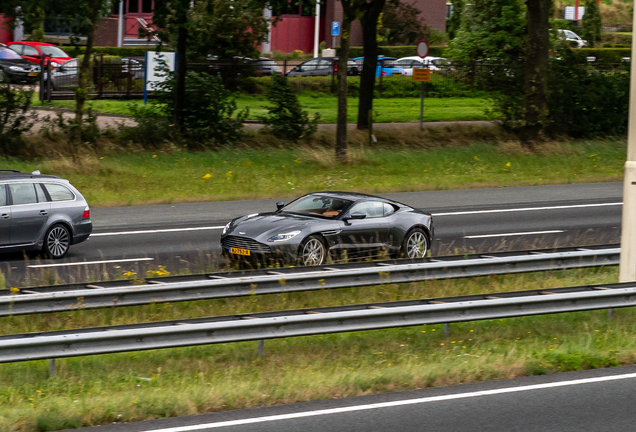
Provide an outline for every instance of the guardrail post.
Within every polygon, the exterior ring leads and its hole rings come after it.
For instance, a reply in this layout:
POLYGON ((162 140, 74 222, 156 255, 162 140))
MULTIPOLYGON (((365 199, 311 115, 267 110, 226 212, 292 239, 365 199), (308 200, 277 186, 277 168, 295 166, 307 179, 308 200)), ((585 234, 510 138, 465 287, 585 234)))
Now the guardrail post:
POLYGON ((447 338, 449 336, 450 332, 449 323, 444 323, 443 328, 444 334, 447 338))
POLYGON ((258 355, 262 357, 264 354, 264 340, 262 339, 258 341, 258 355))
POLYGON ((49 359, 48 374, 50 379, 51 378, 55 376, 56 369, 55 366, 55 359, 49 359))

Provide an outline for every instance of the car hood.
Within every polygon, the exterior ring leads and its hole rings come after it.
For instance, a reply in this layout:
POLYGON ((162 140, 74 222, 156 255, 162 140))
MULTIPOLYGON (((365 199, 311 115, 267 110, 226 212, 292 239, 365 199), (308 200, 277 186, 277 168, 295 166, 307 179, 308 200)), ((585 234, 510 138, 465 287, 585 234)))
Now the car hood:
POLYGON ((226 234, 231 235, 243 236, 263 241, 275 235, 297 230, 302 231, 312 229, 322 230, 338 226, 338 222, 333 220, 326 220, 312 217, 286 213, 265 213, 244 216, 233 220, 226 234))
POLYGON ((20 59, 0 59, 0 64, 6 66, 17 66, 24 67, 28 69, 31 69, 32 63, 27 61, 28 60, 20 59))

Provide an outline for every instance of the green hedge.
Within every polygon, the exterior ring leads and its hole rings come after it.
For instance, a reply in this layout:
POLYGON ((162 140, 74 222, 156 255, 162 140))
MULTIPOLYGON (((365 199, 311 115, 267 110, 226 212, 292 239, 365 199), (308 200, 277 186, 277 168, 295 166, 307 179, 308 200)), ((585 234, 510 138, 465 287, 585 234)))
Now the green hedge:
POLYGON ((583 48, 575 51, 583 53, 589 57, 596 57, 597 61, 604 61, 614 63, 619 63, 623 57, 631 57, 631 48, 583 48))
MULTIPOLYGON (((379 54, 389 57, 399 58, 417 55, 416 50, 416 46, 379 46, 379 54)), ((443 53, 447 47, 439 46, 434 46, 429 48, 429 55, 436 57, 443 57, 443 53)), ((351 47, 349 58, 363 57, 363 47, 351 47)))
MULTIPOLYGON (((134 57, 145 56, 145 52, 150 51, 155 51, 157 47, 124 47, 120 48, 116 47, 94 47, 94 53, 118 57, 134 57)), ((77 57, 84 54, 86 47, 84 46, 62 47, 71 57, 77 57)))

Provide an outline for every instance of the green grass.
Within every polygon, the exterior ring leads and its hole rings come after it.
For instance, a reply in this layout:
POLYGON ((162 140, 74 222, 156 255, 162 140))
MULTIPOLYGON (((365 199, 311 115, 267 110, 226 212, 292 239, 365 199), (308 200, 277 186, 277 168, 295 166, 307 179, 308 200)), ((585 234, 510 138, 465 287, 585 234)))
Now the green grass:
MULTIPOLYGON (((485 99, 467 98, 430 98, 425 100, 424 121, 443 121, 486 120, 485 109, 488 105, 485 99)), ((402 99, 375 99, 374 104, 374 121, 379 123, 394 122, 408 122, 419 121, 420 98, 404 98, 402 99)), ((336 123, 337 109, 337 98, 318 94, 314 96, 300 96, 299 99, 304 109, 313 115, 317 112, 321 115, 320 122, 330 124, 336 123)), ((130 115, 130 104, 144 104, 141 101, 95 100, 91 102, 95 112, 130 115)), ((248 107, 250 111, 249 119, 254 120, 267 113, 266 108, 268 103, 264 96, 254 96, 242 95, 236 100, 239 108, 248 107)), ((357 121, 358 98, 348 98, 348 121, 352 123, 357 121)), ((54 101, 43 105, 74 109, 75 100, 54 101)), ((42 105, 38 100, 35 105, 42 105)))
MULTIPOLYGON (((524 153, 517 143, 506 143, 496 145, 483 143, 454 148, 415 149, 400 147, 401 140, 411 139, 404 131, 378 131, 377 136, 383 148, 360 150, 357 145, 350 151, 351 163, 346 165, 335 163, 333 150, 323 148, 273 149, 260 150, 244 149, 228 149, 211 152, 192 153, 175 151, 170 153, 87 156, 77 165, 66 159, 31 161, 9 161, 11 168, 30 172, 36 169, 67 178, 80 189, 92 206, 99 206, 290 197, 317 190, 347 190, 371 193, 574 183, 621 180, 626 149, 624 140, 578 142, 545 145, 534 154, 524 153)), ((423 145, 443 145, 435 139, 435 132, 425 136, 423 145)))
MULTIPOLYGON (((599 311, 452 324, 450 336, 445 338, 441 324, 386 330, 294 338, 266 341, 264 357, 257 357, 256 342, 240 343, 66 359, 57 361, 57 376, 48 380, 46 361, 0 365, 0 431, 41 431, 312 400, 351 396, 461 383, 630 364, 635 361, 636 345, 636 311, 631 308, 616 310, 613 318, 608 320, 607 311, 599 311)), ((1 318, 0 325, 3 333, 89 326, 240 312, 415 298, 432 296, 509 291, 524 288, 548 288, 568 285, 616 282, 617 268, 600 268, 520 275, 510 275, 450 281, 437 281, 399 286, 388 286, 175 304, 159 304, 140 307, 41 315, 38 320, 27 317, 1 318)))

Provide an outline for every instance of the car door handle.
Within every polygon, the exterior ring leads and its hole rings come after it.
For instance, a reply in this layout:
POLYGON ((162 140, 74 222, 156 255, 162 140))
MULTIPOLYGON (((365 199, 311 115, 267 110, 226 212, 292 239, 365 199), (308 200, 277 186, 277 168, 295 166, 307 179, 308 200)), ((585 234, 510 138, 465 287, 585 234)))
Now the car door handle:
POLYGON ((38 213, 43 216, 49 215, 48 214, 48 212, 46 210, 42 210, 38 213))
POLYGON ((5 219, 9 219, 10 217, 10 215, 5 213, 6 214, 2 214, 1 213, 0 218, 5 219))

